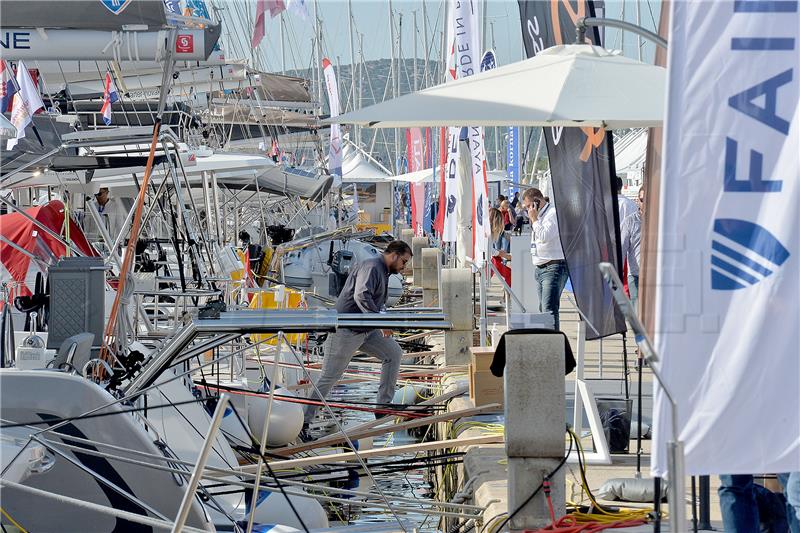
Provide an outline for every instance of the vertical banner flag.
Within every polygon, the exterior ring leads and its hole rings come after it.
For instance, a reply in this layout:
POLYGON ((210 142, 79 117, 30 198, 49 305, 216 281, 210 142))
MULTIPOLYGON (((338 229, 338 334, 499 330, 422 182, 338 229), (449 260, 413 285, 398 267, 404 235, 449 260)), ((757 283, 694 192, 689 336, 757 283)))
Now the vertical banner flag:
MULTIPOLYGON (((447 132, 446 142, 442 143, 442 156, 443 160, 442 177, 442 190, 440 194, 439 214, 442 224, 442 242, 455 242, 457 233, 456 207, 459 197, 457 185, 458 167, 458 139, 460 132, 460 128, 448 127, 447 132)), ((448 13, 445 46, 445 83, 457 79, 456 26, 457 10, 460 3, 458 0, 448 0, 446 5, 448 13)))
MULTIPOLYGON (((338 124, 331 124, 330 129, 330 142, 328 168, 330 173, 334 178, 334 186, 338 187, 341 183, 342 173, 342 143, 341 126, 338 124)), ((340 107, 338 89, 335 73, 332 65, 328 58, 323 58, 322 64, 325 79, 331 117, 337 117, 340 113, 340 107)))
MULTIPOLYGON (((614 303, 612 296, 599 271, 597 264, 604 261, 613 263, 621 272, 618 214, 615 188, 611 182, 615 176, 612 138, 601 128, 544 128, 551 172, 554 203, 556 207, 561 240, 577 305, 586 319, 586 339, 591 340, 626 331, 624 319, 614 303)), ((531 57, 551 46, 575 43, 575 21, 580 18, 594 16, 593 3, 587 0, 580 0, 576 3, 560 0, 538 1, 519 0, 523 38, 527 56, 531 57)), ((588 40, 598 44, 598 32, 594 28, 586 34, 588 40)), ((588 85, 587 92, 593 89, 588 85)))
POLYGON ((11 115, 11 121, 17 130, 16 138, 8 139, 7 144, 7 149, 10 150, 17 144, 19 140, 25 137, 25 130, 28 125, 32 123, 32 117, 39 110, 44 108, 44 104, 27 68, 21 60, 17 65, 16 80, 17 92, 13 97, 13 101, 11 115))
MULTIPOLYGON (((480 60, 480 41, 478 11, 478 0, 455 0, 451 16, 455 40, 454 48, 456 77, 460 79, 467 77, 478 71, 480 60)), ((448 180, 448 184, 453 184, 448 193, 448 203, 452 192, 457 207, 453 211, 453 216, 456 216, 456 209, 462 211, 468 209, 471 214, 468 219, 472 221, 473 230, 470 241, 474 245, 472 250, 458 250, 459 257, 464 257, 468 252, 475 260, 480 260, 474 248, 475 236, 476 211, 473 204, 465 205, 456 188, 458 169, 458 145, 460 134, 460 129, 451 127, 451 136, 456 135, 455 139, 450 139, 450 148, 448 164, 448 179, 452 174, 453 178, 448 180), (455 171, 451 173, 451 161, 455 171)), ((478 160, 480 156, 480 148, 482 144, 482 137, 480 129, 469 128, 467 139, 469 143, 473 167, 468 174, 473 176, 473 197, 476 191, 475 182, 475 168, 476 160, 472 142, 474 138, 481 138, 477 148, 478 160)), ((456 240, 457 223, 454 221, 452 225, 456 227, 456 231, 451 234, 452 240, 456 240)), ((447 217, 451 215, 449 203, 447 217)), ((485 223, 488 224, 488 216, 481 219, 486 218, 485 223)))
POLYGON ((462 127, 449 127, 448 130, 447 158, 445 170, 445 204, 443 216, 444 224, 442 235, 442 242, 455 242, 457 235, 457 215, 456 210, 458 187, 457 188, 458 174, 458 153, 459 135, 462 127))
POLYGON ((507 178, 511 183, 512 195, 519 191, 520 162, 519 145, 519 127, 508 127, 507 142, 507 178))
POLYGON ((446 185, 446 168, 448 160, 448 128, 440 128, 439 133, 439 150, 440 154, 439 169, 439 179, 438 202, 437 211, 434 226, 434 232, 438 234, 441 239, 444 229, 445 214, 447 204, 446 185))
MULTIPOLYGON (((424 182, 417 183, 411 182, 410 189, 412 220, 412 226, 416 236, 424 236, 425 191, 424 182)), ((423 170, 424 166, 424 152, 422 132, 419 128, 411 128, 406 131, 406 137, 408 153, 408 172, 414 172, 423 170)))
MULTIPOLYGON (((739 474, 800 471, 800 395, 798 391, 800 364, 794 330, 800 322, 800 165, 798 158, 800 115, 800 15, 797 2, 695 2, 671 2, 668 96, 660 203, 655 345, 662 359, 660 372, 677 404, 678 437, 684 442, 686 474, 739 474), (676 202, 675 191, 689 191, 676 202)), ((653 473, 666 473, 665 443, 672 439, 671 410, 661 388, 656 386, 653 473)))
MULTIPOLYGON (((472 174, 473 192, 472 196, 473 232, 473 254, 476 265, 480 267, 489 255, 489 240, 490 236, 489 217, 489 208, 487 178, 487 169, 484 140, 484 127, 472 127, 468 127, 468 134, 472 165, 472 174)), ((480 63, 480 72, 496 68, 496 61, 494 52, 490 50, 484 53, 480 63)))
POLYGON ((426 232, 432 232, 432 197, 436 173, 432 160, 432 143, 431 128, 425 128, 425 159, 424 168, 431 168, 433 178, 429 183, 427 179, 424 184, 424 204, 425 206, 423 218, 423 226, 426 232))

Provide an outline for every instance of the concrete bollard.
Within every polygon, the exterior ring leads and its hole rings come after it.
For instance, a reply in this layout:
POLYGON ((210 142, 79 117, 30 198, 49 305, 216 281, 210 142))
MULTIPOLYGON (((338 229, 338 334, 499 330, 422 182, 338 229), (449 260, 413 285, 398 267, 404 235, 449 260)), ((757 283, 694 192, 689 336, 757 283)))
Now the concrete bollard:
POLYGON ((405 242, 411 246, 412 242, 413 239, 415 234, 413 229, 406 228, 401 230, 400 235, 401 235, 399 239, 405 242))
POLYGON ((472 296, 472 274, 469 268, 452 268, 441 270, 441 297, 443 310, 452 324, 453 330, 468 331, 472 332, 474 328, 473 301, 472 296))
POLYGON ((421 260, 422 262, 422 277, 421 284, 423 291, 423 307, 437 307, 440 305, 439 292, 439 281, 441 266, 441 250, 437 248, 423 248, 421 260))
POLYGON ((467 365, 471 360, 470 348, 473 344, 473 331, 453 330, 444 332, 445 365, 467 365))
POLYGON ((472 273, 470 269, 464 268, 455 268, 441 270, 441 289, 440 298, 443 310, 452 324, 452 330, 445 333, 445 364, 450 365, 456 365, 467 364, 470 360, 469 348, 473 345, 474 315, 472 293, 472 273))
POLYGON ((414 281, 414 286, 422 287, 422 250, 428 247, 429 242, 427 237, 413 237, 411 244, 413 256, 411 261, 414 281))
MULTIPOLYGON (((400 240, 406 243, 410 246, 412 246, 412 242, 415 234, 413 229, 406 228, 401 230, 400 235, 400 240)), ((410 261, 406 266, 403 271, 403 275, 408 276, 412 274, 412 265, 410 261)))
MULTIPOLYGON (((517 509, 555 468, 561 461, 565 453, 564 442, 565 429, 564 356, 564 338, 559 335, 518 334, 505 336, 506 357, 505 378, 505 447, 509 461, 508 510, 517 509)), ((513 531, 542 528, 551 522, 545 494, 541 491, 514 516, 509 527, 513 531)), ((556 516, 565 515, 565 470, 563 466, 550 479, 552 500, 556 516)))

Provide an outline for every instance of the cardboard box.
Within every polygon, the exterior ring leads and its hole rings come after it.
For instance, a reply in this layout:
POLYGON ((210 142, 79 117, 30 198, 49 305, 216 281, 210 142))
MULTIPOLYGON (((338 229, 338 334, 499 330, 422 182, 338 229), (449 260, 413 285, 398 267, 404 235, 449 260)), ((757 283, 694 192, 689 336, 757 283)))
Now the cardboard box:
POLYGON ((471 363, 476 372, 488 372, 492 361, 494 357, 495 350, 490 347, 474 346, 470 348, 471 356, 471 363))
POLYGON ((493 403, 504 404, 504 380, 493 375, 488 371, 476 371, 471 363, 469 366, 470 384, 470 398, 476 406, 493 403))

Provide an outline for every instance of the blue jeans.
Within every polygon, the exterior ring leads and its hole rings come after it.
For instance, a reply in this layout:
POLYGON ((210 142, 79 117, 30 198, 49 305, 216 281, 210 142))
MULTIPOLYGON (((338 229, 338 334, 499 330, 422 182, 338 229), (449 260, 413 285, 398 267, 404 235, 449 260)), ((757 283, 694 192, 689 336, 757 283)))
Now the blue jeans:
POLYGON ((535 279, 539 301, 539 311, 543 313, 548 312, 552 314, 554 318, 554 326, 555 330, 559 330, 559 319, 560 297, 568 278, 568 271, 566 261, 562 260, 552 262, 543 266, 535 266, 535 279))
POLYGON ((628 286, 631 302, 633 303, 634 309, 638 311, 638 295, 639 275, 632 275, 628 274, 628 286))
POLYGON ((792 533, 800 533, 800 472, 778 474, 778 479, 783 487, 785 496, 787 501, 787 517, 792 533))
POLYGON ((783 498, 754 483, 752 475, 720 475, 721 483, 718 492, 725 533, 758 533, 763 531, 770 533, 795 533, 796 530, 790 528, 787 518, 788 505, 783 498))

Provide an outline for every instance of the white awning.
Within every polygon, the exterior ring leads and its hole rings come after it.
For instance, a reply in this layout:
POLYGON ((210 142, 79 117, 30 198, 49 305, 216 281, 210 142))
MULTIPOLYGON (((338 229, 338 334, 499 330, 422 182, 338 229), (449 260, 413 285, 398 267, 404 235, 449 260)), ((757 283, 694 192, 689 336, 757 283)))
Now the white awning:
POLYGON ((663 120, 666 82, 666 69, 632 60, 591 45, 563 45, 549 48, 533 58, 420 91, 333 118, 324 121, 331 123, 357 124, 369 127, 392 128, 458 126, 547 126, 620 128, 661 126, 663 120))

